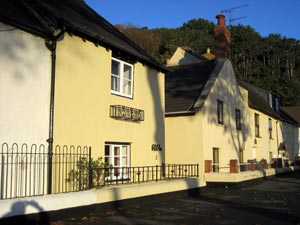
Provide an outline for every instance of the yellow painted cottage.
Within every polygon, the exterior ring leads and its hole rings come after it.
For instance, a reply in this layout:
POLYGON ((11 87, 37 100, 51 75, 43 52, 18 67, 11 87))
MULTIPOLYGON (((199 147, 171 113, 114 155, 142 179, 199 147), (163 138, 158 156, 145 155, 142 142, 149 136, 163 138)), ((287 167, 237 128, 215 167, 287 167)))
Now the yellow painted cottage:
MULTIPOLYGON (((230 35, 225 26, 224 15, 218 15, 218 24, 214 30, 216 42, 216 59, 196 62, 188 58, 184 59, 177 57, 177 66, 169 67, 172 72, 166 75, 166 87, 165 91, 166 105, 165 121, 166 125, 166 162, 182 163, 186 161, 193 163, 199 163, 199 170, 200 178, 210 181, 240 181, 254 178, 253 174, 245 173, 241 177, 225 174, 251 170, 257 168, 265 168, 278 166, 278 157, 282 167, 284 159, 290 160, 294 159, 294 152, 298 152, 299 146, 295 140, 298 136, 298 128, 294 122, 283 115, 280 110, 278 97, 272 93, 241 81, 237 81, 231 63, 228 58, 229 54, 228 46, 230 42, 230 35), (220 176, 212 175, 211 172, 224 173, 220 176)), ((185 54, 181 53, 183 58, 185 54)))
POLYGON ((227 59, 221 59, 184 65, 173 68, 175 72, 172 72, 166 76, 166 149, 167 147, 166 158, 167 162, 181 163, 187 161, 200 164, 200 175, 204 176, 204 160, 213 160, 214 164, 223 165, 227 165, 230 159, 238 159, 241 150, 245 143, 244 134, 242 125, 246 119, 244 115, 247 105, 236 81, 230 61, 227 59))
POLYGON ((89 7, 84 1, 67 0, 63 1, 47 0, 43 1, 2 1, 0 14, 1 40, 0 46, 3 50, 0 64, 5 72, 0 76, 1 82, 0 102, 1 106, 0 140, 1 168, 0 174, 9 174, 12 178, 21 173, 16 185, 6 176, 1 178, 0 186, 7 187, 0 192, 0 198, 11 198, 86 189, 93 187, 95 178, 98 182, 101 171, 91 175, 93 160, 101 159, 98 166, 108 166, 112 169, 105 176, 107 181, 120 180, 128 182, 138 182, 143 175, 142 180, 163 179, 162 172, 158 174, 153 173, 146 179, 143 173, 139 173, 135 179, 131 168, 141 166, 159 166, 156 171, 160 170, 165 161, 164 86, 164 74, 167 70, 111 24, 89 7), (9 172, 9 164, 17 166, 9 172), (34 184, 41 188, 28 188, 34 184), (23 159, 19 166, 19 158, 23 159), (6 193, 11 189, 12 193, 6 193))

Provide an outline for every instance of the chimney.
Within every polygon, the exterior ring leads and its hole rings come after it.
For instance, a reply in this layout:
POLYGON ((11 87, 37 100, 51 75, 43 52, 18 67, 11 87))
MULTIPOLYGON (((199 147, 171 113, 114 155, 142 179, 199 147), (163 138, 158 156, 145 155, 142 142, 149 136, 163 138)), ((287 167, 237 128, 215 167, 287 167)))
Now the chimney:
POLYGON ((228 29, 226 27, 226 20, 224 15, 223 14, 219 14, 215 17, 218 19, 218 23, 214 28, 213 32, 215 40, 216 48, 215 53, 215 57, 216 59, 225 58, 229 58, 230 54, 229 55, 230 49, 230 33, 228 29))

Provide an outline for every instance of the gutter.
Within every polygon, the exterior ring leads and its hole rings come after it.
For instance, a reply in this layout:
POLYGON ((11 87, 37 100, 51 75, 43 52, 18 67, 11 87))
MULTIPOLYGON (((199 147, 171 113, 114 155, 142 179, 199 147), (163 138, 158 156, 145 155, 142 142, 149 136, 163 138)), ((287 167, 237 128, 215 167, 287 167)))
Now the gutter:
POLYGON ((184 116, 191 116, 195 115, 196 112, 194 111, 180 111, 176 112, 169 112, 165 113, 165 117, 169 117, 184 116))

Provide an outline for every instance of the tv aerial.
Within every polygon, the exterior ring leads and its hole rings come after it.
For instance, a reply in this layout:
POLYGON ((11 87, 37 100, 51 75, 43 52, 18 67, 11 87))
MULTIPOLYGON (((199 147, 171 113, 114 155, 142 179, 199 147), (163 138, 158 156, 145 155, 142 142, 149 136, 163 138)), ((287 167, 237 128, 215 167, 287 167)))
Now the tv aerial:
POLYGON ((246 4, 238 6, 228 9, 222 10, 221 9, 220 13, 229 13, 229 23, 231 27, 231 24, 233 21, 241 19, 246 18, 246 16, 244 16, 236 18, 232 18, 232 12, 237 9, 248 6, 250 4, 246 4))

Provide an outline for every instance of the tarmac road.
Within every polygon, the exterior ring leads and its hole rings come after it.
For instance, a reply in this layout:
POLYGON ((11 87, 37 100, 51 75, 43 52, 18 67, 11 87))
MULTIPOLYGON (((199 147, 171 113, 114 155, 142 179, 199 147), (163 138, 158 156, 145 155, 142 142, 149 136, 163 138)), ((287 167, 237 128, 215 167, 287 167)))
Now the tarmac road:
POLYGON ((228 184, 211 184, 204 188, 201 188, 198 196, 190 196, 186 194, 177 194, 159 197, 154 197, 141 202, 129 203, 118 203, 114 210, 110 210, 105 212, 95 212, 80 218, 76 218, 60 221, 52 222, 51 225, 217 225, 221 224, 236 225, 300 225, 300 171, 262 180, 232 185, 228 184))

